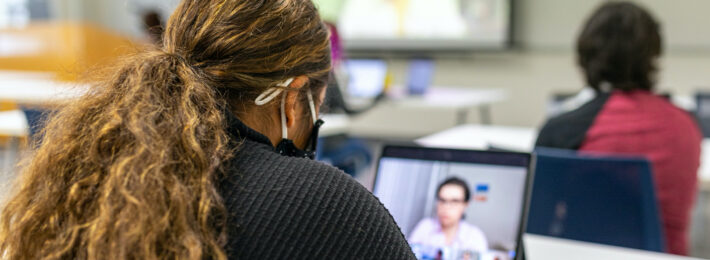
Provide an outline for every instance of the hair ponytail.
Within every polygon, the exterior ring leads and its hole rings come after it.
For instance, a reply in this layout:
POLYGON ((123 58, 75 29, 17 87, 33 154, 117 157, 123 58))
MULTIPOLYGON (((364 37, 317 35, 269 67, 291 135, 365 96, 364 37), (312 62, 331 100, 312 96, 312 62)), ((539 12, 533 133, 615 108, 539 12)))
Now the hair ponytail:
POLYGON ((202 83, 197 72, 176 55, 152 52, 134 58, 107 83, 76 104, 54 115, 46 128, 43 144, 34 156, 33 162, 24 171, 24 180, 18 194, 4 209, 0 229, 0 252, 5 252, 9 258, 84 258, 95 259, 107 256, 119 259, 131 258, 142 259, 170 258, 195 259, 208 257, 223 259, 221 235, 215 228, 214 210, 222 210, 220 198, 214 187, 214 178, 220 164, 229 154, 222 116, 213 88, 202 83))
MULTIPOLYGON (((330 64, 328 32, 310 0, 266 0, 257 5, 247 0, 187 0, 181 3, 167 24, 161 51, 150 51, 132 58, 88 94, 52 115, 44 130, 42 143, 21 171, 21 184, 0 214, 0 258, 17 259, 107 259, 225 259, 224 206, 217 190, 216 181, 222 165, 233 152, 225 126, 223 110, 229 104, 246 109, 263 90, 287 78, 304 75, 318 83, 327 80, 330 64)), ((307 84, 313 92, 325 84, 307 84)))

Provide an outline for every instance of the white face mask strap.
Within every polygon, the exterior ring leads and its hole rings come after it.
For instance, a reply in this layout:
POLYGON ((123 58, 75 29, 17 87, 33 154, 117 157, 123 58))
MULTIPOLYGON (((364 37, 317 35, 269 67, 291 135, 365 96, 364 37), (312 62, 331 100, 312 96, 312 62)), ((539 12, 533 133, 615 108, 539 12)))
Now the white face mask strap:
POLYGON ((313 123, 315 124, 317 120, 316 111, 311 89, 310 88, 307 90, 307 94, 309 102, 310 112, 312 116, 313 123))
MULTIPOLYGON (((280 112, 282 131, 282 138, 287 140, 288 136, 288 129, 286 121, 285 110, 285 103, 287 94, 285 92, 282 96, 282 98, 280 108, 280 112)), ((314 102, 312 95, 312 91, 308 88, 307 92, 309 103, 310 110, 312 117, 313 123, 315 124, 317 120, 316 112, 314 102)))
POLYGON ((282 94, 282 98, 280 106, 280 114, 281 120, 282 134, 282 138, 284 139, 288 139, 288 130, 285 113, 285 104, 287 93, 282 94))
MULTIPOLYGON (((266 90, 258 96, 255 100, 255 104, 259 106, 265 105, 270 102, 279 95, 283 93, 280 106, 280 116, 282 132, 282 139, 288 139, 288 130, 285 113, 285 104, 287 95, 282 88, 287 88, 294 80, 294 78, 290 78, 281 83, 277 84, 277 87, 270 88, 266 90)), ((308 94, 309 106, 314 124, 317 120, 316 112, 311 90, 308 88, 308 94)))
POLYGON ((255 100, 255 104, 259 106, 265 105, 266 104, 270 102, 275 98, 281 93, 283 92, 283 89, 277 87, 286 87, 287 87, 293 82, 294 78, 290 78, 285 81, 276 85, 278 86, 270 88, 261 93, 255 100))

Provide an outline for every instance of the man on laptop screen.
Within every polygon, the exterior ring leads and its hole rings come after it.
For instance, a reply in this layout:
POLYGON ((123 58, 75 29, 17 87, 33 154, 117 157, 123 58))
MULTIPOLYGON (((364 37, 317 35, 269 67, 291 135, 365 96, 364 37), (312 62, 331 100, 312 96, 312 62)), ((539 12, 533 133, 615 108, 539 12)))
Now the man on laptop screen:
POLYGON ((407 238, 418 259, 429 259, 513 260, 517 255, 527 194, 526 190, 528 178, 529 155, 522 154, 389 146, 385 148, 380 159, 374 190, 375 194, 389 210, 407 238))
POLYGON ((424 247, 430 247, 434 250, 452 245, 463 251, 478 252, 484 252, 488 251, 488 243, 483 231, 471 223, 464 221, 464 214, 470 203, 470 191, 465 181, 457 177, 451 177, 440 184, 437 190, 436 217, 422 219, 415 227, 408 238, 410 243, 424 247))

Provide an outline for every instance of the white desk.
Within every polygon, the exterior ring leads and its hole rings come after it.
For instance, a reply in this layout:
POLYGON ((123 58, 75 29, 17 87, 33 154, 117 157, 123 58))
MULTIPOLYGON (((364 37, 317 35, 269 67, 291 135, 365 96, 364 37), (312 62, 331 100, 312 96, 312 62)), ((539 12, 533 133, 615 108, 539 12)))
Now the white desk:
MULTIPOLYGON (((0 136, 10 137, 9 141, 4 149, 3 158, 0 162, 0 179, 2 179, 4 174, 10 173, 14 168, 14 164, 15 164, 20 145, 20 137, 28 136, 27 135, 29 131, 27 121, 23 112, 19 110, 15 110, 11 111, 4 111, 0 112, 0 136)), ((2 186, 1 182, 0 186, 2 186)))
POLYGON ((24 105, 42 105, 54 102, 60 102, 77 98, 86 93, 88 86, 59 82, 46 79, 2 79, 0 82, 0 101, 8 101, 24 105))
POLYGON ((525 247, 526 260, 568 260, 572 259, 577 260, 698 260, 700 259, 663 254, 644 251, 596 244, 574 241, 546 237, 528 234, 525 234, 523 238, 525 247))
POLYGON ((440 108, 447 108, 457 110, 457 124, 462 124, 466 123, 468 111, 473 108, 478 108, 480 113, 482 124, 491 124, 489 105, 505 100, 507 96, 504 90, 496 89, 479 89, 447 87, 433 87, 424 96, 413 96, 407 95, 401 88, 389 94, 390 101, 400 108, 429 108, 433 109, 440 108))
POLYGON ((347 133, 348 131, 350 120, 348 116, 344 114, 325 114, 320 117, 325 122, 319 131, 319 137, 325 137, 347 133))
MULTIPOLYGON (((465 125, 456 127, 425 137, 416 140, 417 143, 424 146, 449 148, 472 149, 487 149, 492 147, 521 152, 530 152, 533 150, 535 141, 537 136, 537 130, 530 128, 495 126, 471 125, 465 125)), ((702 144, 701 164, 699 171, 699 176, 703 189, 710 191, 710 139, 705 139, 702 144)))
POLYGON ((386 99, 370 110, 351 118, 349 133, 355 136, 388 139, 413 139, 435 133, 466 122, 469 112, 477 108, 480 113, 480 121, 484 123, 490 123, 489 105, 507 99, 507 92, 502 90, 490 89, 440 87, 433 87, 424 96, 406 96, 402 90, 391 91, 386 99))
POLYGON ((51 72, 32 72, 28 71, 8 70, 0 70, 0 81, 11 80, 21 80, 34 79, 51 80, 56 78, 56 74, 51 72))
POLYGON ((10 111, 4 111, 0 112, 0 136, 21 137, 25 136, 29 133, 26 117, 22 111, 18 110, 14 110, 10 111))
MULTIPOLYGON (((0 101, 12 102, 21 105, 39 106, 68 101, 80 97, 88 90, 88 86, 83 85, 58 82, 50 79, 51 75, 46 73, 16 72, 0 71, 0 101)), ((23 112, 18 110, 0 112, 0 135, 14 137, 24 137, 29 133, 27 120, 23 112)))
POLYGON ((401 88, 394 89, 387 94, 391 101, 396 102, 398 106, 432 107, 448 107, 453 108, 468 107, 472 107, 480 105, 503 101, 507 96, 505 91, 498 89, 486 89, 459 87, 450 87, 440 86, 438 87, 433 87, 427 91, 424 95, 418 96, 409 95, 401 88))
POLYGON ((710 190, 710 139, 707 138, 703 140, 703 141, 701 149, 701 163, 699 173, 700 177, 703 181, 704 182, 704 186, 706 186, 706 189, 710 190))
POLYGON ((531 128, 496 126, 472 125, 463 125, 416 140, 416 143, 424 146, 450 148, 469 149, 487 149, 492 147, 521 152, 531 152, 534 147, 534 143, 537 135, 537 131, 531 128))

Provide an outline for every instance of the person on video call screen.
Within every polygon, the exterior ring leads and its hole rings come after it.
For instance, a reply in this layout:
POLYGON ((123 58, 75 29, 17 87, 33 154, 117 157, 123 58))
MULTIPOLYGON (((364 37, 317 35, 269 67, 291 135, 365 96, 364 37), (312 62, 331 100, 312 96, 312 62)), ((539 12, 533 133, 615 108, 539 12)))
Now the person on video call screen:
POLYGON ((465 181, 458 178, 454 177, 446 180, 439 185, 437 191, 437 204, 436 208, 437 218, 424 218, 418 223, 409 237, 409 243, 416 247, 426 247, 441 252, 448 248, 460 252, 465 252, 470 256, 471 252, 482 253, 488 251, 488 242, 483 232, 477 227, 464 221, 464 214, 469 204, 471 197, 471 193, 465 181))

